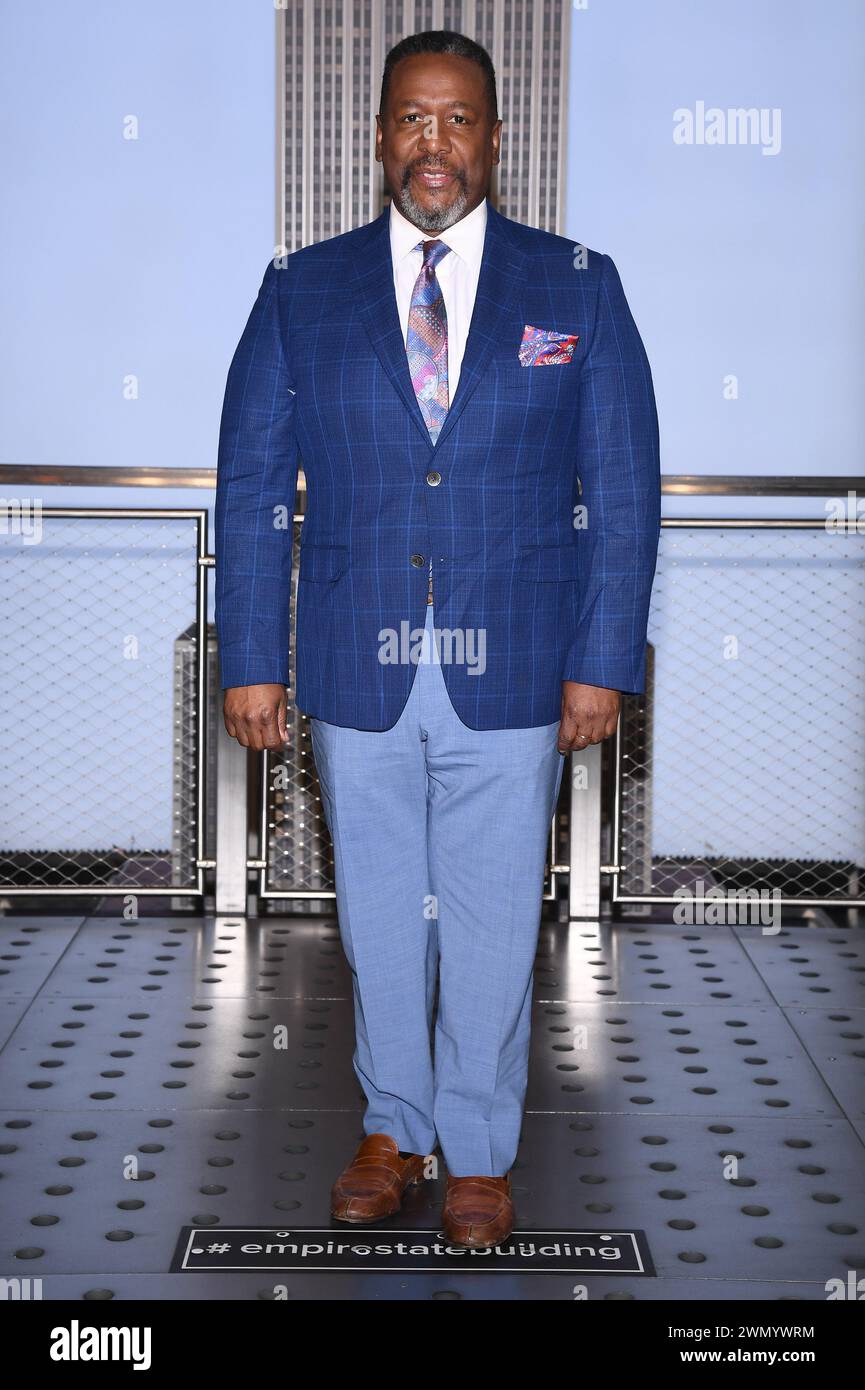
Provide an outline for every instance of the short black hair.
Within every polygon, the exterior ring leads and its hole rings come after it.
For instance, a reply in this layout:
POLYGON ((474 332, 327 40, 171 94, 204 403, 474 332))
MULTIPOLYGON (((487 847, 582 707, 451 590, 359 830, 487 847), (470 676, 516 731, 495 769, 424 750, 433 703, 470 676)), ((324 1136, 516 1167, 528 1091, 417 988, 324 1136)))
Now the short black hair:
POLYGON ((407 57, 426 53, 447 54, 467 59, 476 63, 483 70, 486 80, 486 90, 494 121, 498 119, 497 97, 495 71, 489 53, 479 44, 458 32, 447 30, 430 30, 409 36, 398 43, 387 53, 383 73, 380 97, 379 114, 384 112, 391 74, 397 63, 407 57))

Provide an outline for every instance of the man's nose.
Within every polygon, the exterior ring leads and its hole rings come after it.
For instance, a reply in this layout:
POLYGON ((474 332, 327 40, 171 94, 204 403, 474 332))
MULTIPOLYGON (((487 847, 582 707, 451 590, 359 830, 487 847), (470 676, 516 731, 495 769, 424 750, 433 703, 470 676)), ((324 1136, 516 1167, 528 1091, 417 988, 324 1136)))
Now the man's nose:
POLYGON ((446 130, 442 131, 441 124, 436 118, 431 118, 429 124, 425 122, 421 129, 421 134, 418 145, 419 151, 423 153, 434 154, 441 152, 446 152, 450 150, 450 142, 446 130))

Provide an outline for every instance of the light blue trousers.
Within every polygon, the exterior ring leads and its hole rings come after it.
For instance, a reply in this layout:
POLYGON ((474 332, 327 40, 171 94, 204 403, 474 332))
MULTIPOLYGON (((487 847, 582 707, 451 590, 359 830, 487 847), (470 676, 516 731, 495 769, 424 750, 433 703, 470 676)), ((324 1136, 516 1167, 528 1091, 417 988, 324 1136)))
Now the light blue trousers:
POLYGON ((517 1154, 527 1081, 532 975, 541 911, 545 855, 565 758, 557 750, 557 723, 526 729, 472 730, 458 718, 448 697, 433 636, 433 605, 428 606, 423 652, 406 706, 395 726, 383 732, 357 730, 311 719, 313 749, 334 849, 339 928, 353 978, 356 1043, 354 1067, 368 1101, 363 1130, 391 1134, 404 1152, 431 1153, 438 1138, 448 1171, 455 1176, 507 1174, 517 1154), (440 996, 433 1030, 436 972, 440 996))

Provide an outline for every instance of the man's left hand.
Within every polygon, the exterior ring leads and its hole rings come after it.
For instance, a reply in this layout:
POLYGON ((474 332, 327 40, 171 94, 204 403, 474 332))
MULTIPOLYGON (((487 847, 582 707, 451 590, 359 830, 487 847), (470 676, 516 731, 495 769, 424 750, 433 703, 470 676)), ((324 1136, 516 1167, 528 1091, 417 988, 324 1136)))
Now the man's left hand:
POLYGON ((598 743, 615 732, 620 710, 621 696, 619 691, 571 681, 562 681, 562 712, 558 735, 558 748, 561 753, 583 750, 591 744, 598 743))

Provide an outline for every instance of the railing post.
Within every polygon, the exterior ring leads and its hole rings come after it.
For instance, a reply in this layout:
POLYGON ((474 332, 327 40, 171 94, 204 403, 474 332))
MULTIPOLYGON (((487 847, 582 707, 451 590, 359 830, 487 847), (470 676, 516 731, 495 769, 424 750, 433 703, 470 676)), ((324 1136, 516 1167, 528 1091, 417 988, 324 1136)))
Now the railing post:
POLYGON ((594 744, 579 753, 571 753, 567 772, 570 777, 569 919, 586 919, 597 920, 600 910, 601 818, 601 744, 594 744))
POLYGON ((247 798, 248 750, 228 734, 219 718, 216 757, 217 780, 216 797, 216 883, 215 894, 217 915, 247 915, 247 798))

